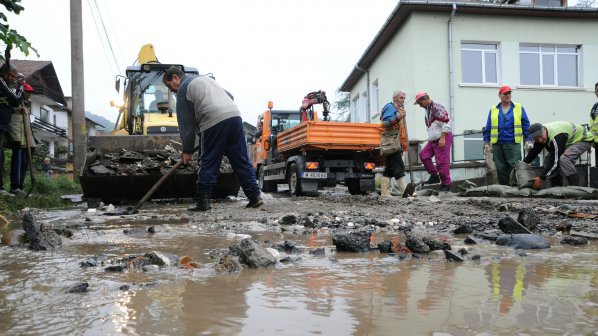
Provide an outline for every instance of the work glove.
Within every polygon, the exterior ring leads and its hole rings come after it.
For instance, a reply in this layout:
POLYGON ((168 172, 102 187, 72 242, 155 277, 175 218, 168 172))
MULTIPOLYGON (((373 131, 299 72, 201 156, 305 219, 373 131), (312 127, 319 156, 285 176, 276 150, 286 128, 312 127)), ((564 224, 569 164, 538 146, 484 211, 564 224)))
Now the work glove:
POLYGON ((489 154, 492 153, 492 145, 489 143, 485 142, 483 147, 483 151, 485 154, 489 154))
POLYGON ((533 181, 534 181, 533 185, 532 186, 533 189, 538 190, 541 188, 542 184, 542 179, 539 177, 535 177, 533 181))

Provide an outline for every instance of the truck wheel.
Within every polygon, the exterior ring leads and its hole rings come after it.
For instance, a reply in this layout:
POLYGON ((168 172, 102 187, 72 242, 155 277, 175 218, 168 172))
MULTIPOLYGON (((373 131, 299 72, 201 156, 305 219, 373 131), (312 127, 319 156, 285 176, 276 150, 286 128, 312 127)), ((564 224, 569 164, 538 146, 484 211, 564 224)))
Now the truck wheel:
POLYGON ((355 181, 351 181, 347 183, 347 186, 350 194, 353 195, 365 195, 368 193, 363 191, 362 191, 360 187, 359 180, 355 181))
POLYGON ((299 179, 298 171, 296 165, 294 163, 290 165, 288 177, 288 184, 290 193, 295 196, 299 196, 302 194, 301 185, 299 179))
POLYGON ((275 183, 268 181, 264 181, 264 170, 262 166, 260 166, 258 170, 258 184, 261 191, 266 192, 276 192, 277 190, 277 183, 275 183))

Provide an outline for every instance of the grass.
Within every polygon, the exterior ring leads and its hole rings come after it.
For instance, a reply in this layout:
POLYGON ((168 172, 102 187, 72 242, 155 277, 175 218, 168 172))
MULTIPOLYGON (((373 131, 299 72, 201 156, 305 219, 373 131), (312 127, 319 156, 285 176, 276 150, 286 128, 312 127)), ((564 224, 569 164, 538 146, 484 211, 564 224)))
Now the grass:
MULTIPOLYGON (((36 174, 35 181, 35 185, 31 194, 26 198, 19 196, 0 196, 0 213, 8 215, 14 214, 20 210, 28 207, 45 209, 62 207, 71 202, 65 201, 60 198, 61 195, 82 193, 81 186, 77 183, 73 181, 66 175, 58 175, 48 180, 43 174, 36 174)), ((26 193, 31 187, 31 182, 29 178, 26 178, 24 188, 26 193)), ((9 188, 5 188, 7 191, 9 188)))

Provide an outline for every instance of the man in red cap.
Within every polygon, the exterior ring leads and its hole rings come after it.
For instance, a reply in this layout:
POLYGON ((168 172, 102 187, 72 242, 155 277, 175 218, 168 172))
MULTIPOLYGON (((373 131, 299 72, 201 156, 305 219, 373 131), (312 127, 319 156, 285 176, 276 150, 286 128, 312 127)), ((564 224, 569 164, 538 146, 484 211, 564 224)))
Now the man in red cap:
POLYGON ((450 191, 452 181, 450 175, 450 152, 453 138, 449 113, 444 106, 431 100, 426 92, 417 92, 414 105, 416 104, 425 109, 425 121, 428 132, 429 140, 420 153, 419 156, 430 177, 426 183, 431 184, 441 182, 439 191, 450 191), (432 162, 432 158, 435 158, 436 166, 432 162))
POLYGON ((7 196, 13 196, 13 195, 4 190, 3 184, 4 158, 4 143, 9 131, 9 125, 14 109, 19 106, 23 98, 22 87, 16 80, 18 72, 15 66, 11 64, 4 63, 0 68, 0 195, 7 196), (16 86, 16 90, 12 88, 16 86))
POLYGON ((521 104, 511 100, 511 88, 508 86, 502 86, 499 90, 500 103, 491 107, 483 134, 485 146, 492 146, 493 159, 495 163, 498 177, 500 185, 509 185, 510 174, 517 161, 522 160, 522 152, 521 148, 524 141, 531 141, 528 132, 530 123, 525 110, 521 104))
POLYGON ((36 147, 35 140, 31 129, 29 115, 30 117, 30 103, 29 99, 34 90, 31 85, 22 82, 23 94, 24 99, 19 107, 14 109, 9 126, 8 140, 12 149, 10 177, 10 193, 21 196, 25 195, 23 189, 25 177, 28 166, 28 158, 27 147, 32 149, 36 147))

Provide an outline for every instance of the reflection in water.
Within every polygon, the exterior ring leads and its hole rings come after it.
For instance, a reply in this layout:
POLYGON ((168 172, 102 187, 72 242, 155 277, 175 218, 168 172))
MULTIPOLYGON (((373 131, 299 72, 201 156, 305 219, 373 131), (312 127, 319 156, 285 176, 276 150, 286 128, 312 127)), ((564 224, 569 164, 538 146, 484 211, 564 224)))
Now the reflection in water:
MULTIPOLYGON (((492 334, 594 334, 598 323, 598 249, 595 244, 579 248, 556 247, 547 251, 529 252, 527 257, 517 256, 513 251, 488 244, 477 245, 474 252, 483 256, 481 260, 450 264, 440 255, 404 260, 375 252, 367 254, 330 253, 324 256, 303 255, 300 261, 267 269, 245 269, 237 274, 214 274, 209 267, 196 270, 164 269, 157 273, 146 273, 136 270, 116 274, 104 272, 102 267, 81 270, 78 262, 91 255, 104 253, 113 256, 157 250, 191 257, 209 266, 211 248, 227 248, 233 242, 211 232, 198 233, 190 224, 179 224, 175 229, 161 232, 158 238, 124 237, 117 223, 99 232, 79 232, 69 244, 54 252, 37 252, 5 247, 0 248, 0 334, 63 334, 196 335, 301 335, 316 334, 345 335, 428 334, 442 332, 458 335, 474 335, 484 332, 492 334), (83 281, 90 283, 90 293, 66 294, 68 287, 83 281), (130 286, 129 290, 119 290, 125 284, 130 286)), ((301 245, 315 247, 330 245, 330 235, 292 236, 301 245)), ((255 237, 256 241, 281 240, 263 233, 255 237)))

